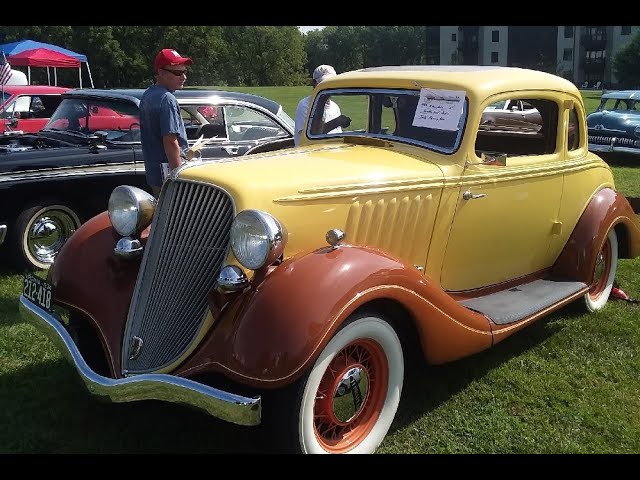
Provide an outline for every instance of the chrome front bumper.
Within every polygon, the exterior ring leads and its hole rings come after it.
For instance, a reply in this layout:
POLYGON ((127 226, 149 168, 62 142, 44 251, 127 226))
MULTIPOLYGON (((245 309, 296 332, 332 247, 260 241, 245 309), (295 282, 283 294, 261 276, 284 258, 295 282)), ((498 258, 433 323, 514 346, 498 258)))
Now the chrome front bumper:
POLYGON ((623 146, 619 146, 596 144, 588 144, 588 150, 595 153, 599 152, 608 153, 619 153, 640 155, 640 148, 629 147, 623 146))
POLYGON ((245 397, 222 391, 188 379, 165 374, 143 374, 120 379, 114 379, 97 374, 86 363, 68 332, 56 317, 42 309, 21 295, 19 299, 19 308, 22 318, 26 321, 33 324, 46 335, 67 358, 79 374, 90 393, 104 399, 116 402, 127 402, 152 399, 176 403, 198 409, 218 418, 241 425, 259 425, 261 420, 261 397, 245 397))

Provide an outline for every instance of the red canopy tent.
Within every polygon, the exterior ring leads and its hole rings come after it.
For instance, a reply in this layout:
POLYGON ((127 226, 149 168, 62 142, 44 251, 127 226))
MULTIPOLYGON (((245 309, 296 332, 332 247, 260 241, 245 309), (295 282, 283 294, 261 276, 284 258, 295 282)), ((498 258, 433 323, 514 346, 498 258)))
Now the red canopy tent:
POLYGON ((9 56, 8 60, 12 66, 56 67, 63 67, 76 68, 80 67, 81 62, 77 59, 62 53, 42 48, 37 48, 32 50, 28 50, 9 56))
POLYGON ((80 88, 82 88, 82 83, 81 64, 85 63, 92 87, 94 86, 86 56, 54 45, 30 40, 22 40, 16 42, 0 45, 0 50, 4 52, 9 63, 13 66, 26 66, 28 70, 28 80, 31 84, 31 67, 46 67, 49 84, 51 84, 49 71, 49 67, 54 67, 54 84, 57 85, 57 68, 78 68, 79 76, 80 88))

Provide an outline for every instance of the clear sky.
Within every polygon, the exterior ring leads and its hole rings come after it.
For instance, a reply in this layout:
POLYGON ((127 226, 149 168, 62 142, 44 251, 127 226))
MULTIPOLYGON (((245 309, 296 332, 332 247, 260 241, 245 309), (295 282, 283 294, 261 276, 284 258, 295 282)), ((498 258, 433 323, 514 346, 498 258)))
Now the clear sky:
POLYGON ((322 29, 325 27, 323 26, 300 26, 298 27, 302 33, 305 33, 309 31, 318 29, 322 29))

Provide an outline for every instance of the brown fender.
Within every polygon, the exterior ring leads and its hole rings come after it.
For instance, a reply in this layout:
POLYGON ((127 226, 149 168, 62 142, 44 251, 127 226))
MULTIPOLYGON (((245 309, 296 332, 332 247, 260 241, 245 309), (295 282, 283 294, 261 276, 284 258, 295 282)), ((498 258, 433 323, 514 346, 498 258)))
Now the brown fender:
POLYGON ((218 371, 240 382, 258 387, 274 388, 292 382, 311 366, 323 348, 347 317, 358 308, 376 299, 390 299, 404 306, 413 317, 427 361, 440 363, 460 358, 492 346, 491 328, 486 318, 461 306, 433 282, 410 265, 391 257, 376 249, 342 245, 336 249, 326 248, 288 259, 275 269, 255 288, 242 295, 226 310, 196 353, 175 372, 180 375, 191 376, 208 371, 218 371))
POLYGON ((62 248, 49 272, 49 280, 54 284, 54 297, 56 301, 84 312, 99 336, 107 355, 108 363, 114 377, 121 377, 120 356, 122 334, 125 325, 130 301, 132 297, 140 262, 120 259, 115 256, 114 248, 120 237, 113 229, 107 212, 103 212, 82 225, 69 239, 62 248))
POLYGON ((621 249, 618 255, 622 258, 634 258, 640 254, 640 226, 633 210, 627 199, 621 194, 607 187, 594 195, 578 222, 565 247, 556 261, 552 269, 552 275, 583 282, 590 286, 593 280, 596 258, 610 229, 616 227, 619 242, 624 242, 626 249, 621 249), (622 232, 622 228, 626 234, 626 239, 619 238, 622 232))

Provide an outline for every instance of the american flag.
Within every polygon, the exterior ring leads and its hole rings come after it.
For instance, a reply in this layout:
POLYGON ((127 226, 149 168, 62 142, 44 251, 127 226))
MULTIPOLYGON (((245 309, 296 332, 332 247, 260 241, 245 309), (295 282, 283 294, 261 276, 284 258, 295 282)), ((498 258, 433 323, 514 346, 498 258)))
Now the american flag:
POLYGON ((0 85, 4 85, 8 81, 11 76, 11 66, 7 60, 4 52, 2 52, 2 56, 0 59, 0 85))

